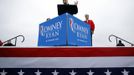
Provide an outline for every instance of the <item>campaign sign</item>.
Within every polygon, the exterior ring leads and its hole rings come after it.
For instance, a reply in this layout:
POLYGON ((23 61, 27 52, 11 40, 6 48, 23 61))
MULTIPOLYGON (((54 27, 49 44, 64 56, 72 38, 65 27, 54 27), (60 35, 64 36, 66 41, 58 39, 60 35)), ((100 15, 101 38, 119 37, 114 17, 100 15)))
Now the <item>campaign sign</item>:
POLYGON ((38 46, 89 46, 93 45, 91 43, 91 35, 90 26, 82 21, 78 19, 67 13, 64 14, 48 21, 40 24, 39 29, 39 33, 38 46))
POLYGON ((46 22, 40 24, 39 29, 39 33, 38 46, 55 46, 66 45, 66 14, 62 15, 53 19, 50 20, 46 22))
POLYGON ((68 15, 68 19, 67 17, 68 21, 67 23, 68 23, 67 27, 68 25, 68 31, 67 29, 68 37, 68 41, 69 45, 84 46, 92 46, 91 37, 90 25, 89 25, 84 22, 69 14, 68 15))

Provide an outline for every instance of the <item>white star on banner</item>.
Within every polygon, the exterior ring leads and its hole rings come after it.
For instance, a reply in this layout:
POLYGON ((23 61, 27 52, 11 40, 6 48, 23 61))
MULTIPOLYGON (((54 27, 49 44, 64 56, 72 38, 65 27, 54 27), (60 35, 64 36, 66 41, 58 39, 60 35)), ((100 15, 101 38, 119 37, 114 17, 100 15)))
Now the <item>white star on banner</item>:
POLYGON ((55 70, 55 71, 51 73, 54 75, 58 75, 60 73, 55 70))
POLYGON ((107 75, 111 75, 112 71, 111 73, 108 69, 107 72, 103 72, 107 75))
POLYGON ((88 73, 87 71, 88 75, 93 75, 95 73, 90 70, 88 73))
POLYGON ((123 72, 122 70, 123 75, 128 75, 129 73, 130 72, 125 70, 125 68, 123 72))
POLYGON ((6 75, 8 73, 3 70, 3 72, 0 72, 1 75, 6 75))
POLYGON ((41 75, 42 71, 41 73, 38 69, 37 72, 34 73, 37 75, 41 75))
POLYGON ((24 73, 24 71, 23 73, 21 69, 20 72, 18 72, 19 75, 23 75, 24 73))
POLYGON ((72 69, 72 72, 68 72, 72 75, 74 75, 78 72, 74 72, 72 69))

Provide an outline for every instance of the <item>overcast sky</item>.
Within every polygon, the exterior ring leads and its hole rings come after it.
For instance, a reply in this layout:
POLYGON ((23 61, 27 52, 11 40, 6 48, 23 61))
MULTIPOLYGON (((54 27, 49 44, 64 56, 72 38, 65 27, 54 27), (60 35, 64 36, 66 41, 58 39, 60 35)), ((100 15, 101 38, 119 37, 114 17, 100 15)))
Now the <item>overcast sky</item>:
MULTIPOLYGON (((45 19, 49 17, 51 18, 51 19, 58 16, 57 13, 57 4, 62 4, 62 0, 0 0, 0 40, 4 41, 15 36, 20 35, 20 34, 25 36, 26 39, 24 43, 21 43, 21 38, 18 38, 18 47, 37 47, 38 35, 39 28, 39 24, 47 20, 45 19)), ((77 15, 74 16, 82 20, 85 20, 84 15, 85 14, 89 14, 91 19, 94 21, 96 27, 95 32, 93 36, 93 45, 96 47, 114 47, 115 45, 114 37, 113 40, 112 38, 113 42, 109 42, 108 40, 108 36, 112 34, 114 34, 133 43, 134 43, 134 0, 78 0, 79 4, 78 5, 78 9, 79 11, 77 15)), ((69 0, 70 5, 75 3, 73 2, 77 0, 69 0)), ((128 43, 127 46, 129 46, 128 43)))

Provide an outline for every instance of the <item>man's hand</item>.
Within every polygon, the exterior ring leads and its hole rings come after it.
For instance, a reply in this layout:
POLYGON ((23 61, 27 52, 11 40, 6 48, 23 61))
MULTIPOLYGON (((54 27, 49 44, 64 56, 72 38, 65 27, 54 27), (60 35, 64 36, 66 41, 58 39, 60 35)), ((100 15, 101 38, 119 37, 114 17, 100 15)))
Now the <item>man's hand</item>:
POLYGON ((78 5, 78 1, 75 1, 74 4, 77 5, 78 5))

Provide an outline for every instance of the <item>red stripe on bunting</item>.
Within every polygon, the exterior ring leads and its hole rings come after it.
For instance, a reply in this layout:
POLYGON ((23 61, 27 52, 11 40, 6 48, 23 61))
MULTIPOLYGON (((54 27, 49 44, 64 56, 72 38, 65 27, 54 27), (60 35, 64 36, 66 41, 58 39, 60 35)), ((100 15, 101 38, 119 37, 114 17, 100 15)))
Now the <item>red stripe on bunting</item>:
POLYGON ((117 56, 134 56, 134 48, 0 48, 0 57, 103 57, 107 56, 105 57, 111 56, 109 57, 114 56, 112 57, 117 56))

